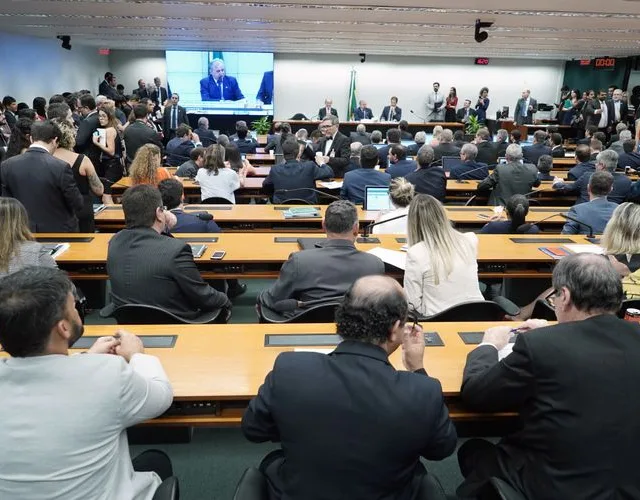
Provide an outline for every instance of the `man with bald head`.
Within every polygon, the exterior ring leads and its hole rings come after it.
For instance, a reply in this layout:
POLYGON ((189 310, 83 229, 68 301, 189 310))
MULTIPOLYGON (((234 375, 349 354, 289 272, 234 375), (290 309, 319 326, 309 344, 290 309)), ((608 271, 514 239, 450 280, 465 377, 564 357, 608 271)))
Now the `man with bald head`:
POLYGON ((226 75, 225 64, 222 59, 214 59, 209 66, 209 75, 200 81, 200 93, 202 101, 237 101, 245 98, 240 89, 236 78, 226 75))
POLYGON ((332 107, 333 100, 326 97, 324 107, 319 109, 318 114, 318 119, 323 120, 328 116, 335 115, 333 116, 338 117, 338 111, 332 107))
MULTIPOLYGON (((282 450, 270 453, 259 467, 267 479, 270 499, 275 500, 282 498, 428 499, 426 483, 433 487, 434 478, 428 476, 419 458, 441 460, 452 454, 456 446, 457 436, 444 402, 440 383, 426 374, 423 364, 425 342, 422 329, 408 322, 409 309, 404 291, 396 281, 384 276, 367 276, 359 279, 347 290, 342 304, 336 312, 337 333, 343 340, 331 354, 288 352, 280 354, 257 395, 250 403, 242 421, 242 432, 252 442, 282 442, 282 450), (397 371, 388 357, 401 346, 405 371, 397 371)), ((393 363, 399 365, 399 355, 393 363)))
POLYGON ((467 440, 458 453, 461 472, 466 479, 457 492, 460 498, 475 498, 489 477, 498 477, 520 492, 524 499, 582 499, 640 498, 640 483, 637 472, 637 454, 640 447, 640 399, 636 397, 640 390, 640 339, 640 328, 637 323, 621 320, 616 315, 622 303, 623 291, 620 275, 607 257, 583 253, 569 256, 560 260, 552 272, 553 302, 558 325, 548 326, 539 320, 530 320, 520 327, 511 353, 500 360, 500 353, 509 342, 512 326, 500 326, 487 329, 481 344, 469 353, 464 371, 461 393, 462 400, 471 411, 514 412, 520 415, 520 429, 495 445, 480 439, 467 440))

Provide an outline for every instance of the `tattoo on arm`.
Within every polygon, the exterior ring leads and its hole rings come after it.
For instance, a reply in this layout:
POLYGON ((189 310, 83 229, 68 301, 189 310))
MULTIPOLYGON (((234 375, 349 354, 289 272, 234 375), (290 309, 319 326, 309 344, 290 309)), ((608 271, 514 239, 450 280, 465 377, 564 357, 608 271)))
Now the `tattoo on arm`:
POLYGON ((90 172, 87 176, 89 184, 91 189, 94 194, 102 194, 104 190, 104 186, 95 172, 90 172))

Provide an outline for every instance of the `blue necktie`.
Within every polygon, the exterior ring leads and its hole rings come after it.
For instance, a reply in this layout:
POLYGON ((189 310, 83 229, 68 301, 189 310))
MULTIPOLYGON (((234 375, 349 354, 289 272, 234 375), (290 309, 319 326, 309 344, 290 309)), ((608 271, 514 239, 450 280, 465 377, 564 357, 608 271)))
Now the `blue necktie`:
POLYGON ((174 105, 172 111, 172 123, 171 128, 175 130, 177 127, 177 105, 174 105))
POLYGON ((220 98, 221 101, 224 100, 223 89, 223 79, 222 79, 220 80, 219 80, 220 98))

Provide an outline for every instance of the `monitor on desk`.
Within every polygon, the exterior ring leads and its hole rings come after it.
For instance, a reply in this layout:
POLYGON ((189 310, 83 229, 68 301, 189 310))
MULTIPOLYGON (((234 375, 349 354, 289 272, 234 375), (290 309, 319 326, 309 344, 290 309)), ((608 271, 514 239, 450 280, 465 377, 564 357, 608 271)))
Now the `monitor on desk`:
POLYGON ((442 166, 445 171, 445 172, 449 172, 450 170, 453 166, 461 164, 462 162, 461 158, 458 156, 443 156, 442 159, 442 166))
POLYGON ((365 188, 364 209, 373 211, 384 210, 388 210, 392 209, 391 202, 389 196, 389 187, 373 186, 366 186, 365 188))

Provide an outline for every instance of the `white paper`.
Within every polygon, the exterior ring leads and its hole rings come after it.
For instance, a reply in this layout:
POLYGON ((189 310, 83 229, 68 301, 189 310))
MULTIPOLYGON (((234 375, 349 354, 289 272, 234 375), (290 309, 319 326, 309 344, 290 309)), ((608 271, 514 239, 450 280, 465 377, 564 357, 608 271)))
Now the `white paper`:
POLYGON ((320 186, 324 187, 328 189, 337 189, 342 187, 343 183, 342 181, 331 181, 329 182, 319 182, 320 186))
POLYGON ((376 256, 384 262, 402 270, 405 270, 406 262, 406 254, 400 251, 392 250, 381 247, 375 247, 367 252, 376 256))
POLYGON ((294 348, 294 352, 312 352, 324 354, 328 354, 334 351, 336 349, 330 348, 294 348))
POLYGON ((574 253, 585 253, 600 254, 604 254, 604 248, 597 245, 591 244, 565 244, 564 247, 568 250, 574 253))
POLYGON ((514 343, 508 343, 504 348, 498 351, 499 362, 501 360, 510 354, 511 354, 513 349, 514 343))

